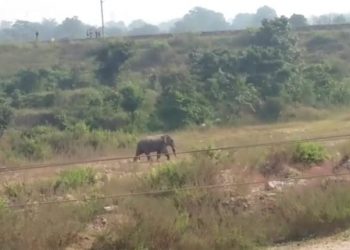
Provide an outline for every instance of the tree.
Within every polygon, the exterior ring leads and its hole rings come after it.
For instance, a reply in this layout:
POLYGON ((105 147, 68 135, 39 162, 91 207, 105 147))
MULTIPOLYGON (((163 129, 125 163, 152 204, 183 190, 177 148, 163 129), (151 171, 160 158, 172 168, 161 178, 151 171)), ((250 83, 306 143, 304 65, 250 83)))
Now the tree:
POLYGON ((173 19, 169 21, 163 22, 158 25, 159 30, 162 32, 170 32, 174 27, 176 22, 180 21, 182 19, 176 19, 178 18, 174 19, 173 19))
POLYGON ((194 9, 190 10, 190 12, 185 15, 181 20, 175 23, 175 27, 173 29, 174 32, 195 32, 206 31, 225 30, 229 28, 229 25, 224 18, 223 14, 210 10, 200 7, 195 7, 194 9))
POLYGON ((279 96, 286 87, 293 76, 297 71, 299 55, 296 46, 296 40, 292 35, 288 23, 288 18, 283 17, 273 20, 264 20, 261 27, 252 38, 252 47, 248 49, 241 55, 240 64, 240 72, 248 75, 248 82, 253 83, 260 93, 263 98, 270 96, 279 96))
POLYGON ((293 29, 307 26, 308 24, 307 20, 304 15, 298 14, 294 14, 289 18, 289 22, 290 24, 293 29))
POLYGON ((100 81, 102 85, 115 86, 117 77, 123 64, 128 60, 131 55, 131 50, 132 44, 128 42, 118 42, 116 43, 110 43, 105 46, 99 50, 95 54, 95 58, 98 64, 98 68, 96 72, 97 77, 100 81))
POLYGON ((220 70, 205 82, 204 92, 207 97, 214 106, 218 114, 225 119, 230 120, 238 118, 241 115, 242 111, 256 112, 256 107, 259 102, 259 94, 255 87, 251 84, 247 83, 246 78, 239 75, 236 76, 226 72, 220 70))
POLYGON ((335 79, 332 73, 332 67, 328 65, 324 64, 313 64, 308 66, 304 68, 303 75, 305 80, 310 82, 313 86, 314 93, 316 96, 316 102, 323 104, 331 104, 335 101, 334 96, 337 89, 340 85, 335 79))
POLYGON ((285 17, 280 17, 282 18, 277 18, 273 20, 269 20, 265 19, 262 23, 262 27, 256 32, 252 39, 252 43, 253 45, 265 48, 270 48, 279 50, 280 55, 285 55, 284 57, 290 61, 293 61, 297 55, 296 50, 296 38, 292 35, 291 30, 288 23, 288 19, 285 17))
POLYGON ((42 90, 43 86, 39 72, 30 70, 23 70, 19 72, 18 72, 16 76, 16 80, 14 86, 12 86, 16 89, 17 89, 23 93, 27 93, 36 92, 42 90))
POLYGON ((13 24, 11 29, 9 31, 11 35, 11 38, 16 40, 19 41, 30 41, 34 40, 35 36, 35 32, 40 29, 40 24, 21 20, 18 20, 13 24))
POLYGON ((332 24, 332 17, 329 15, 322 15, 318 17, 314 17, 313 19, 313 23, 317 25, 327 25, 332 24))
POLYGON ((13 112, 11 108, 3 101, 5 100, 0 100, 0 137, 2 136, 4 132, 7 128, 11 121, 13 116, 13 112))
POLYGON ((3 20, 0 22, 0 29, 10 29, 12 26, 12 22, 11 21, 7 21, 3 20))
POLYGON ((124 23, 125 22, 117 22, 109 21, 111 22, 107 22, 105 28, 105 35, 108 36, 112 37, 115 36, 120 36, 124 34, 127 30, 127 28, 124 23))
POLYGON ((279 96, 288 82, 290 78, 295 70, 296 64, 293 62, 288 62, 286 58, 282 51, 271 48, 252 47, 247 50, 242 54, 240 62, 240 67, 239 71, 243 74, 247 74, 247 81, 252 84, 259 92, 262 98, 269 96, 279 96))
POLYGON ((333 18, 332 23, 335 24, 342 24, 347 22, 347 21, 344 15, 337 15, 333 18))
POLYGON ((232 27, 235 29, 245 29, 250 27, 254 27, 256 26, 255 21, 255 14, 247 13, 240 13, 236 15, 232 23, 232 27))
POLYGON ((144 26, 148 24, 144 21, 140 19, 138 19, 133 21, 128 25, 128 30, 131 30, 139 28, 144 26))
POLYGON ((132 123, 134 123, 135 119, 135 112, 139 109, 142 104, 144 100, 144 94, 141 89, 138 85, 129 85, 123 88, 122 88, 120 92, 122 97, 121 105, 124 110, 125 111, 129 113, 131 118, 132 123))
POLYGON ((195 52, 190 54, 191 70, 202 82, 210 78, 215 74, 221 70, 228 73, 234 74, 238 73, 239 58, 237 56, 233 51, 229 50, 215 49, 216 50, 201 52, 195 52))
POLYGON ((174 71, 172 72, 168 72, 160 77, 160 81, 162 89, 162 92, 157 101, 156 106, 157 115, 163 123, 166 129, 175 129, 187 126, 193 124, 200 124, 207 120, 210 120, 211 114, 210 105, 201 93, 195 88, 198 86, 187 72, 174 71))
POLYGON ((140 27, 136 28, 135 28, 130 31, 129 30, 129 35, 137 36, 138 35, 149 35, 158 34, 159 32, 159 28, 157 26, 148 24, 146 24, 140 27))
POLYGON ((254 21, 257 26, 260 26, 261 22, 265 19, 270 20, 277 18, 277 14, 275 10, 272 8, 268 6, 261 6, 257 11, 254 18, 254 21))
POLYGON ((56 36, 60 38, 68 38, 75 39, 84 38, 86 34, 86 32, 89 26, 87 25, 86 25, 75 16, 75 17, 70 18, 66 18, 57 28, 56 36))

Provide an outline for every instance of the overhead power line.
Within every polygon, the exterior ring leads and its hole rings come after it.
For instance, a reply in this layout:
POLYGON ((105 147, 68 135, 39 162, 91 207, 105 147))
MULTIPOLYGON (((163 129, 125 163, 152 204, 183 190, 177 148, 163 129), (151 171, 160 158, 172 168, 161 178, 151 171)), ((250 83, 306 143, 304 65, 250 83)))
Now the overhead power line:
MULTIPOLYGON (((187 151, 179 152, 176 154, 179 155, 192 154, 197 153, 215 151, 224 151, 244 149, 263 147, 267 147, 292 144, 305 142, 316 141, 331 141, 342 140, 350 138, 350 134, 342 134, 338 135, 332 135, 320 137, 307 138, 301 139, 288 140, 267 142, 257 143, 253 144, 237 145, 222 147, 203 149, 187 151)), ((0 173, 4 173, 21 171, 46 168, 59 167, 72 166, 74 165, 85 164, 102 162, 119 161, 130 160, 134 158, 134 156, 115 156, 117 157, 101 158, 88 160, 70 161, 69 162, 53 163, 38 165, 31 165, 16 167, 8 167, 0 169, 0 173)), ((140 156, 140 158, 145 158, 148 156, 140 156)), ((157 154, 152 154, 151 156, 155 157, 157 154)))

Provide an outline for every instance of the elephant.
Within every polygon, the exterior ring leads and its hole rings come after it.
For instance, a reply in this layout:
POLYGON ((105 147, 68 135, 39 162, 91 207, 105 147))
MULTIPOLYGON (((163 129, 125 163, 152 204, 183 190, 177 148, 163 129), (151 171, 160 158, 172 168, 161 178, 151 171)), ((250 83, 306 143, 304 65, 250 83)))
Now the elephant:
POLYGON ((157 152, 157 160, 159 160, 162 153, 166 155, 168 161, 169 159, 170 161, 170 156, 168 151, 167 146, 171 146, 174 155, 176 158, 176 152, 174 140, 168 135, 161 135, 163 136, 152 138, 145 138, 139 141, 137 145, 136 152, 134 159, 134 162, 138 160, 140 160, 140 155, 144 154, 147 155, 147 158, 149 162, 151 159, 150 153, 153 152, 157 152))

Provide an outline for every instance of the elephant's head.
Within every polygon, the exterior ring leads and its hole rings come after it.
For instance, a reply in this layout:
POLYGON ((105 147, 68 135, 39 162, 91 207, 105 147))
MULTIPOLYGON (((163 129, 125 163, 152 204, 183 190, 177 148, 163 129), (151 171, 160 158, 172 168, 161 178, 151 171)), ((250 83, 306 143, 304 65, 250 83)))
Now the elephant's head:
POLYGON ((176 152, 174 140, 168 135, 164 135, 162 136, 161 137, 161 138, 165 145, 166 145, 171 147, 174 154, 176 157, 176 152))

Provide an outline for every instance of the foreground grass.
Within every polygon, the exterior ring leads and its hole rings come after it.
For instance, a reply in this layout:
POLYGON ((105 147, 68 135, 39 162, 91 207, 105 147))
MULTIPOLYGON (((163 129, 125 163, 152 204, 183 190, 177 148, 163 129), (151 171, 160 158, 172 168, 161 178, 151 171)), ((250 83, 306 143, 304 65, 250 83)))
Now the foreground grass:
MULTIPOLYGON (((92 249, 253 249, 274 244, 278 242, 285 242, 325 235, 348 228, 350 224, 350 195, 348 191, 350 184, 346 182, 316 182, 311 185, 288 189, 275 195, 272 199, 267 197, 259 198, 247 201, 239 197, 246 194, 247 190, 228 189, 224 190, 176 192, 167 195, 124 199, 119 203, 120 211, 129 220, 127 224, 113 223, 97 238, 92 249)), ((175 165, 166 165, 151 173, 142 184, 143 188, 147 187, 166 189, 170 187, 182 187, 192 183, 201 183, 205 178, 207 183, 214 181, 212 169, 199 168, 204 163, 196 160, 175 165)), ((215 170, 225 168, 224 164, 215 170)))
MULTIPOLYGON (((348 228, 350 224, 350 203, 349 182, 313 182, 306 186, 299 186, 285 190, 272 196, 261 195, 249 198, 250 187, 236 187, 214 190, 177 191, 160 195, 126 197, 115 200, 62 204, 58 204, 28 208, 24 211, 17 211, 7 208, 3 201, 0 206, 0 249, 61 249, 77 242, 77 234, 85 234, 87 225, 92 222, 97 215, 103 215, 107 213, 102 209, 106 205, 117 204, 117 209, 110 212, 116 219, 109 219, 101 232, 95 232, 97 235, 90 249, 231 249, 253 249, 278 243, 325 235, 348 228)), ((96 186, 96 173, 90 169, 84 168, 62 172, 57 178, 46 183, 8 187, 2 194, 3 199, 10 200, 14 203, 31 201, 54 200, 67 195, 75 197, 92 197, 119 193, 174 189, 189 186, 208 185, 227 182, 240 183, 250 179, 239 166, 234 164, 235 154, 224 152, 208 152, 194 155, 190 158, 175 162, 166 163, 142 175, 130 175, 102 181, 101 185, 96 186), (59 189, 55 190, 55 185, 59 184, 59 189)))

